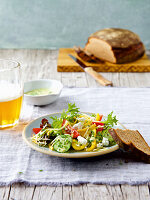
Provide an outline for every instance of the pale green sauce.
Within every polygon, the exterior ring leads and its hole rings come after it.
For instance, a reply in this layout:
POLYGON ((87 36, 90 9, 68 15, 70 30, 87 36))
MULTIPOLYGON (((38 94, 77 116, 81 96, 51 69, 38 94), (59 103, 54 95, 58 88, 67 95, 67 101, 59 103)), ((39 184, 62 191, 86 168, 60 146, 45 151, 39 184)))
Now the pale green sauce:
POLYGON ((54 93, 48 88, 38 88, 40 89, 35 89, 27 92, 24 94, 36 96, 41 95, 46 95, 54 93))

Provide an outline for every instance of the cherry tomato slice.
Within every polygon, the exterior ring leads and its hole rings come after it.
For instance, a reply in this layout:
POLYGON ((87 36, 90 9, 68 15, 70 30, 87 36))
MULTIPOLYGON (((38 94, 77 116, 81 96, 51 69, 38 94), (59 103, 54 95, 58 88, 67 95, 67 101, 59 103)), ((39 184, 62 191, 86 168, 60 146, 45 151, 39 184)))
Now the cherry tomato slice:
POLYGON ((40 132, 42 129, 43 128, 33 128, 33 132, 36 134, 40 132))
POLYGON ((77 138, 79 135, 78 131, 73 128, 69 125, 67 125, 65 132, 66 130, 66 134, 69 134, 73 136, 73 138, 77 138))
POLYGON ((102 131, 103 131, 103 127, 101 127, 96 130, 97 132, 102 131))
POLYGON ((78 131, 74 129, 73 134, 73 138, 77 138, 79 135, 78 131))

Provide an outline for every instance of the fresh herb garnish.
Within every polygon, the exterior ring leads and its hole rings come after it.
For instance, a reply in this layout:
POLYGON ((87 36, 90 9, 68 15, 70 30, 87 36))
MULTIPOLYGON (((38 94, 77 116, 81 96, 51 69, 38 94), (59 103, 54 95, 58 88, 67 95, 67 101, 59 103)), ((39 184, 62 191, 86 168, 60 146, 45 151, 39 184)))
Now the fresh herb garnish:
POLYGON ((63 120, 62 118, 58 118, 57 116, 53 117, 49 117, 53 120, 52 125, 53 128, 59 128, 57 129, 61 128, 63 120))
POLYGON ((66 112, 64 108, 61 114, 61 118, 64 119, 66 119, 67 115, 67 110, 66 112))
POLYGON ((92 117, 96 117, 96 114, 93 113, 89 115, 92 117))
POLYGON ((70 103, 68 103, 68 111, 65 112, 70 115, 67 115, 65 119, 66 119, 71 122, 74 122, 76 117, 78 116, 79 112, 79 108, 76 107, 75 102, 74 104, 70 103))
POLYGON ((109 114, 108 115, 106 120, 104 120, 105 127, 106 125, 109 129, 110 128, 117 124, 118 120, 117 121, 116 116, 113 116, 113 111, 109 114))
POLYGON ((39 170, 39 172, 43 172, 43 170, 39 170))
POLYGON ((68 109, 67 113, 70 113, 71 115, 75 115, 79 113, 79 108, 76 107, 75 102, 74 104, 70 103, 68 103, 68 109))
POLYGON ((74 122, 76 117, 77 117, 79 112, 79 108, 76 107, 75 103, 71 104, 73 103, 68 103, 68 110, 65 110, 65 108, 61 114, 61 117, 59 118, 55 116, 56 117, 49 117, 53 120, 52 125, 52 127, 55 128, 61 128, 64 118, 65 119, 71 122, 74 122))
POLYGON ((23 174, 23 172, 18 172, 19 174, 23 174))

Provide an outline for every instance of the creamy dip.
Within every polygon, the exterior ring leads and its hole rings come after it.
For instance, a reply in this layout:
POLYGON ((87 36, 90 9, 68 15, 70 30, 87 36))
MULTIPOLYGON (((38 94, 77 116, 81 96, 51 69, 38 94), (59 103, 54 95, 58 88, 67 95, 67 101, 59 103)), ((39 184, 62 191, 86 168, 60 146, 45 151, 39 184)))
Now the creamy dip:
POLYGON ((36 96, 41 95, 48 95, 54 93, 48 88, 38 88, 40 89, 35 89, 27 92, 24 94, 36 96))

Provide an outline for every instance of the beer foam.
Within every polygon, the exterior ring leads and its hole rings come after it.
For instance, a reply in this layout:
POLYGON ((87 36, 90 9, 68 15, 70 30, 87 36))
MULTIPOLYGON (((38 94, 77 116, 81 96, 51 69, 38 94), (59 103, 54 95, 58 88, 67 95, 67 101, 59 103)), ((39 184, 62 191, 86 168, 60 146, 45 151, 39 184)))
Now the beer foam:
POLYGON ((9 101, 17 98, 23 95, 21 94, 23 93, 21 87, 19 85, 10 83, 5 81, 0 81, 0 102, 9 101))

